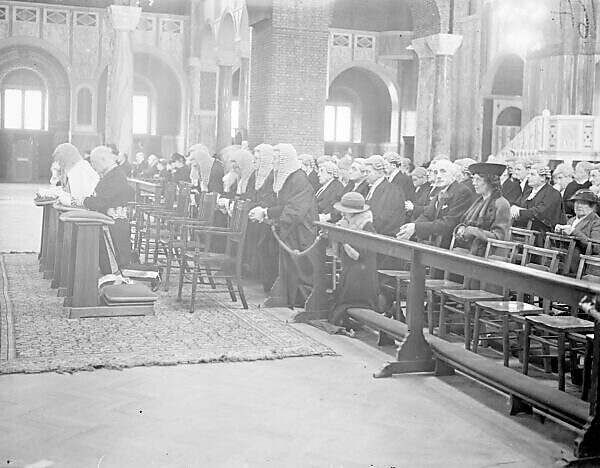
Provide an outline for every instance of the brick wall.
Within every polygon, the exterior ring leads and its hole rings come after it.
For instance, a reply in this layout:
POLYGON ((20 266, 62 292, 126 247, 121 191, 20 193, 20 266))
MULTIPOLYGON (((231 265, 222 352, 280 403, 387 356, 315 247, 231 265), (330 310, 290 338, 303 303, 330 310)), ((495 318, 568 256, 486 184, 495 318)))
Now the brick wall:
POLYGON ((319 155, 323 153, 323 115, 327 82, 328 27, 331 15, 330 4, 319 0, 274 0, 272 18, 254 25, 252 47, 249 136, 251 146, 262 142, 275 143, 284 142, 293 144, 298 151, 319 155))
POLYGON ((410 7, 412 14, 414 29, 414 37, 422 37, 442 32, 448 32, 448 23, 450 4, 450 0, 410 0, 410 7))

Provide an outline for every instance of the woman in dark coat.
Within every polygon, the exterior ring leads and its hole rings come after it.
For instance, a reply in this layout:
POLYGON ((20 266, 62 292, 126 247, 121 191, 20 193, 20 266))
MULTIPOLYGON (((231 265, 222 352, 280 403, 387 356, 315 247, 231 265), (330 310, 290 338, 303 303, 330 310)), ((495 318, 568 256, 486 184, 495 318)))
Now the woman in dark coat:
MULTIPOLYGON (((303 251, 307 249, 314 241, 316 237, 316 230, 313 224, 317 217, 317 213, 314 190, 305 172, 301 169, 296 152, 293 146, 289 144, 280 144, 274 147, 273 167, 275 171, 273 188, 276 196, 273 206, 269 207, 255 207, 250 213, 250 219, 261 222, 266 221, 278 228, 279 236, 289 249, 303 251)), ((294 258, 284 249, 280 247, 279 264, 279 280, 281 287, 276 291, 288 307, 303 305, 312 288, 312 262, 309 255, 301 256, 294 258)))
POLYGON ((500 176, 505 169, 505 165, 493 163, 476 163, 469 166, 469 171, 473 176, 473 186, 478 197, 462 217, 460 222, 453 231, 456 241, 456 246, 467 248, 471 254, 480 256, 484 255, 488 239, 506 240, 510 226, 510 203, 502 196, 500 180, 500 176))
MULTIPOLYGON (((346 317, 347 308, 356 307, 368 308, 377 311, 379 288, 377 272, 377 254, 369 250, 356 248, 346 243, 338 244, 342 267, 340 282, 336 290, 334 303, 330 314, 329 321, 337 325, 342 323, 346 317)), ((336 224, 351 229, 375 233, 372 214, 362 195, 356 192, 350 192, 343 195, 341 201, 335 204, 336 210, 342 213, 343 219, 336 224)))

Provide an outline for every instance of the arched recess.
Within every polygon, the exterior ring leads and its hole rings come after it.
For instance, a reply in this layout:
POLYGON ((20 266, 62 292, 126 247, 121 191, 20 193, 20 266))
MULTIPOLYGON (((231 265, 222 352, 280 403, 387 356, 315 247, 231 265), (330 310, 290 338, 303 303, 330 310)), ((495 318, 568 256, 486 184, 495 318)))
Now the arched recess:
POLYGON ((198 50, 200 54, 201 61, 208 63, 215 63, 217 55, 217 43, 215 33, 210 23, 206 23, 198 36, 200 42, 197 46, 196 50, 198 50))
POLYGON ((513 53, 507 53, 499 56, 493 61, 483 80, 482 91, 484 111, 483 122, 482 154, 484 158, 491 154, 495 154, 504 148, 508 143, 520 130, 522 124, 521 117, 524 73, 524 61, 522 57, 513 53), (506 119, 507 115, 505 112, 503 119, 499 119, 500 115, 509 108, 516 109, 512 111, 512 117, 509 123, 506 119))
POLYGON ((74 109, 75 119, 74 119, 76 128, 82 128, 86 130, 90 130, 93 128, 94 120, 93 109, 94 111, 94 92, 90 85, 80 85, 75 91, 75 107, 74 109))
MULTIPOLYGON (((150 122, 148 135, 140 136, 133 135, 142 145, 147 153, 163 154, 166 158, 174 151, 183 151, 184 134, 186 130, 185 121, 187 98, 187 80, 183 71, 173 60, 157 49, 147 45, 135 44, 134 49, 134 96, 137 92, 150 90, 149 97, 150 122)), ((106 114, 107 65, 97 74, 97 124, 99 133, 104 133, 106 114)))
MULTIPOLYGON (((27 181, 47 179, 51 162, 51 157, 55 144, 68 140, 70 116, 71 90, 69 74, 62 58, 54 54, 52 47, 34 38, 19 38, 18 42, 10 39, 0 41, 0 90, 3 81, 11 72, 19 70, 29 70, 39 77, 44 88, 44 124, 42 130, 10 129, 0 128, 0 180, 27 181)), ((0 109, 2 109, 2 96, 0 94, 0 109)))
POLYGON ((222 16, 219 25, 217 47, 218 52, 217 52, 220 63, 224 62, 227 64, 232 65, 236 58, 235 33, 235 22, 233 16, 229 11, 225 11, 222 16))
POLYGON ((238 26, 237 35, 237 40, 239 43, 239 50, 242 57, 249 57, 251 49, 251 34, 247 9, 245 5, 243 5, 238 26))
MULTIPOLYGON (((334 141, 339 139, 336 134, 332 141, 325 141, 326 152, 345 151, 350 145, 355 155, 366 155, 398 146, 399 103, 397 86, 379 66, 373 64, 353 62, 342 67, 334 77, 330 80, 327 105, 351 107, 351 128, 350 141, 334 141)), ((333 112, 330 107, 329 116, 333 112)))

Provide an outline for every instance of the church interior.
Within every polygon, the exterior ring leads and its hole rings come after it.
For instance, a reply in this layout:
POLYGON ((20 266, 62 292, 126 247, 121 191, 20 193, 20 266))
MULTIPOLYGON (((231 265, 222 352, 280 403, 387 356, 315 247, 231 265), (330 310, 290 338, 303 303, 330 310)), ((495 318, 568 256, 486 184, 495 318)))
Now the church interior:
POLYGON ((0 0, 0 432, 0 467, 371 467, 600 466, 600 2, 589 0, 0 0), (130 194, 114 202, 121 188, 130 194), (377 198, 385 183, 388 198, 377 198))

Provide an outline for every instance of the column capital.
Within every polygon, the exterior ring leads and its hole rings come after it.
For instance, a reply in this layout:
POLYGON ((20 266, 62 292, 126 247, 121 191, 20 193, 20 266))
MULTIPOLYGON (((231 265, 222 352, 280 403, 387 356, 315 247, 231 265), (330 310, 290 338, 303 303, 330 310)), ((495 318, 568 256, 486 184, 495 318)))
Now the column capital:
POLYGON ((216 64, 220 67, 233 67, 237 62, 238 61, 236 57, 232 56, 221 56, 223 57, 218 57, 216 60, 216 64))
POLYGON ((108 9, 112 24, 115 30, 124 31, 132 31, 136 28, 140 18, 142 9, 138 7, 127 6, 123 5, 110 5, 108 9))
POLYGON ((427 36, 425 39, 429 47, 436 56, 440 55, 453 56, 462 43, 463 36, 454 34, 434 34, 436 35, 427 36))
POLYGON ((218 69, 218 65, 215 61, 203 59, 199 57, 188 57, 188 65, 189 67, 198 69, 199 71, 208 72, 216 72, 218 69))
POLYGON ((432 50, 428 44, 425 36, 420 38, 416 38, 411 41, 411 45, 417 55, 419 59, 432 58, 434 55, 432 50))

